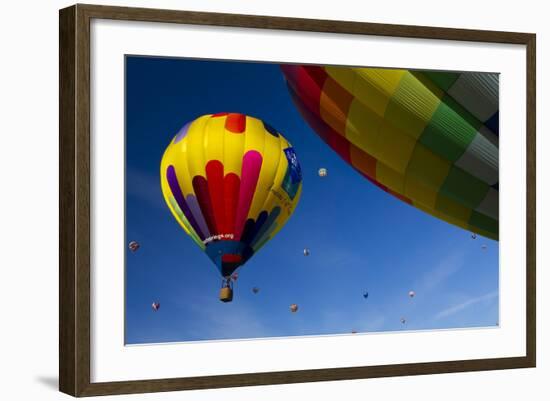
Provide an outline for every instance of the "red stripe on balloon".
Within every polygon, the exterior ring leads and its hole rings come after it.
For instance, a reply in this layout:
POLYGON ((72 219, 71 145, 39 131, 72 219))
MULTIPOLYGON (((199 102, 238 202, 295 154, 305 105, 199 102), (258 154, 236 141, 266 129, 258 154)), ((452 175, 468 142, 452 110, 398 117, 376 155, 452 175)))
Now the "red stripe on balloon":
POLYGON ((256 188, 262 164, 262 157, 259 152, 251 150, 244 155, 242 163, 241 178, 241 182, 239 192, 239 199, 237 209, 235 224, 235 239, 240 240, 243 230, 256 188))
POLYGON ((219 112, 221 113, 216 113, 211 116, 212 117, 217 117, 226 116, 230 113, 226 112, 219 112))
POLYGON ((319 88, 323 88, 325 84, 325 82, 328 77, 328 75, 324 68, 319 66, 302 66, 304 70, 311 79, 316 83, 319 88))
POLYGON ((312 67, 308 70, 310 67, 298 66, 292 66, 290 75, 287 75, 287 81, 290 87, 298 94, 301 99, 312 112, 319 114, 320 99, 323 85, 327 77, 326 73, 321 69, 312 67))
POLYGON ((328 138, 327 142, 331 148, 335 151, 347 162, 351 164, 350 149, 350 143, 343 137, 338 134, 338 133, 328 126, 327 125, 328 133, 328 138))
POLYGON ((209 193, 216 225, 216 234, 228 233, 227 228, 224 204, 224 166, 219 160, 210 160, 205 167, 209 193))
POLYGON ((216 232, 216 222, 208 187, 208 183, 205 177, 198 175, 193 178, 192 183, 195 194, 203 216, 211 235, 213 235, 218 232, 216 232))
POLYGON ((222 255, 222 262, 225 263, 238 263, 242 261, 242 256, 238 254, 226 254, 222 255))
POLYGON ((235 133, 243 133, 246 128, 246 116, 243 114, 234 113, 230 113, 227 117, 225 123, 225 128, 229 131, 235 133))
POLYGON ((225 213, 227 224, 227 233, 235 233, 235 226, 236 214, 238 203, 239 195, 240 181, 239 176, 233 173, 230 173, 225 176, 224 181, 224 188, 223 186, 224 194, 224 205, 225 213))
POLYGON ((411 205, 413 204, 412 200, 408 198, 401 194, 394 191, 389 188, 387 188, 387 192, 392 195, 404 202, 411 205))

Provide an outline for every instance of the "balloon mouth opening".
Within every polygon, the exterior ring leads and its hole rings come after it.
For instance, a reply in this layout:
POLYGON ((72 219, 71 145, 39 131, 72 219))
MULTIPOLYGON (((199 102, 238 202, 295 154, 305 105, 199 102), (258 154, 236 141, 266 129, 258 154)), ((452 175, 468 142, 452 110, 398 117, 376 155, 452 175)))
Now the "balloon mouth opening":
POLYGON ((243 264, 243 259, 242 255, 236 254, 223 254, 221 257, 222 276, 226 277, 230 276, 237 268, 243 264))

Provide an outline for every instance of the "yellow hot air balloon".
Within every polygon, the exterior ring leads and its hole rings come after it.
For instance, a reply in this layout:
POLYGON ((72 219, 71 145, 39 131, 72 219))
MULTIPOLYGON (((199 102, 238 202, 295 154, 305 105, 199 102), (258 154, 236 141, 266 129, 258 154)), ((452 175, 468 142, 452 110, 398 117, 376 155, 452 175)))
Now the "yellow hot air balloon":
POLYGON ((231 275, 280 230, 292 214, 300 198, 302 179, 301 169, 294 150, 287 140, 271 126, 256 118, 236 113, 220 113, 202 116, 184 126, 176 135, 166 149, 162 158, 160 171, 162 191, 166 202, 173 215, 184 230, 204 251, 214 263, 223 278, 220 300, 227 302, 232 299, 231 275))

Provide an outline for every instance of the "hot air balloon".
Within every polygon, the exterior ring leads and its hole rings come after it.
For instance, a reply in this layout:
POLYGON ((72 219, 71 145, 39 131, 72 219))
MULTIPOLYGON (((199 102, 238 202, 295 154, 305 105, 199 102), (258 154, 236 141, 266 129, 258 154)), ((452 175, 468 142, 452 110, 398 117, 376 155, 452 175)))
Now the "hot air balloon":
POLYGON ((160 306, 160 303, 158 302, 153 302, 151 306, 152 308, 155 312, 159 310, 160 306))
POLYGON ((472 233, 471 236, 472 239, 476 239, 477 237, 478 236, 474 233, 472 233))
POLYGON ((415 295, 415 291, 412 291, 412 290, 408 292, 408 296, 411 298, 413 298, 415 295))
POLYGON ((481 246, 482 251, 483 250, 486 250, 487 248, 487 244, 486 246, 485 244, 481 246))
POLYGON ((140 247, 140 245, 139 243, 135 241, 131 241, 128 246, 131 251, 133 252, 137 251, 140 247))
POLYGON ((321 177, 326 177, 327 175, 327 169, 325 168, 320 168, 318 171, 318 175, 321 177))
POLYGON ((406 319, 403 317, 401 317, 400 321, 403 325, 404 324, 406 323, 406 319))
POLYGON ((363 296, 366 300, 368 298, 369 294, 366 290, 363 294, 363 296))
POLYGON ((256 294, 259 292, 259 288, 257 287, 253 287, 252 290, 253 293, 256 294))
POLYGON ((290 306, 290 310, 292 313, 296 313, 298 310, 298 305, 296 304, 291 304, 290 306))
POLYGON ((498 119, 498 74, 469 72, 463 73, 327 66, 281 65, 289 91, 302 116, 320 137, 349 164, 371 182, 402 201, 447 222, 493 239, 498 239, 498 202, 499 196, 498 162, 499 158, 498 119))
POLYGON ((310 254, 310 250, 308 248, 304 248, 303 252, 304 256, 309 256, 310 254))
POLYGON ((282 228, 293 212, 300 198, 302 183, 302 173, 295 151, 288 141, 270 125, 256 118, 236 113, 219 113, 200 117, 186 124, 174 137, 164 152, 160 167, 161 185, 164 198, 172 214, 183 229, 214 263, 223 279, 219 299, 228 303, 232 298, 232 273, 245 263, 282 228))

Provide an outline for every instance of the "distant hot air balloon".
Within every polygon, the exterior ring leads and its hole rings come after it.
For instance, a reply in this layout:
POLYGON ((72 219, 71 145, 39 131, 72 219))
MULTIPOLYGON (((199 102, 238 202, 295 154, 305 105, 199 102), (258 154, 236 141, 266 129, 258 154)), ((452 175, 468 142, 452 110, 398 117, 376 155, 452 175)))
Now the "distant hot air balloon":
POLYGON ((291 304, 290 306, 290 310, 293 314, 294 313, 298 311, 298 305, 296 304, 291 304))
POLYGON ((259 292, 259 288, 257 287, 253 287, 252 290, 253 293, 256 294, 259 292))
POLYGON ((291 97, 304 118, 318 135, 349 164, 371 182, 401 200, 442 220, 493 239, 498 239, 499 159, 498 116, 499 74, 470 72, 464 73, 328 66, 296 65, 281 65, 291 97))
POLYGON ((483 250, 486 250, 487 248, 487 244, 486 246, 485 244, 481 246, 482 251, 483 250))
POLYGON ((411 298, 413 298, 415 295, 415 291, 412 291, 412 290, 408 292, 408 296, 411 298))
POLYGON ((160 307, 160 303, 158 302, 153 302, 151 306, 154 311, 158 311, 160 307))
POLYGON ((478 236, 474 233, 472 233, 471 236, 472 239, 476 239, 477 237, 478 236))
POLYGON ((325 168, 320 168, 318 171, 318 175, 321 177, 326 177, 327 175, 327 169, 325 168))
POLYGON ((357 330, 352 330, 351 333, 353 334, 357 334, 357 330))
POLYGON ((403 317, 402 316, 400 320, 402 324, 405 324, 406 323, 406 319, 403 317))
POLYGON ((231 276, 236 269, 247 261, 271 238, 280 230, 294 211, 301 194, 302 174, 294 149, 282 135, 269 125, 256 118, 237 113, 221 113, 199 117, 184 126, 168 145, 162 158, 160 170, 162 191, 167 205, 175 218, 184 230, 215 264, 223 279, 220 297, 221 301, 230 301, 232 297, 231 276))
POLYGON ((128 244, 129 249, 133 252, 137 251, 140 247, 140 244, 138 242, 134 241, 130 241, 129 246, 128 244))
POLYGON ((238 277, 239 277, 238 272, 234 272, 231 276, 231 278, 233 281, 237 281, 238 277))
POLYGON ((304 256, 309 256, 310 254, 310 250, 308 248, 304 248, 303 252, 304 256))
POLYGON ((366 291, 363 293, 363 297, 366 299, 369 297, 369 293, 366 291))

